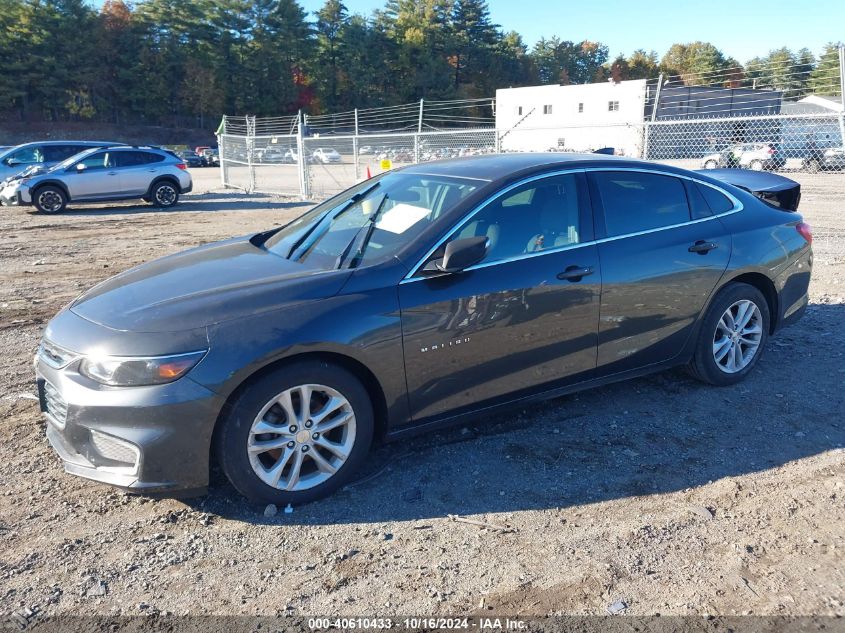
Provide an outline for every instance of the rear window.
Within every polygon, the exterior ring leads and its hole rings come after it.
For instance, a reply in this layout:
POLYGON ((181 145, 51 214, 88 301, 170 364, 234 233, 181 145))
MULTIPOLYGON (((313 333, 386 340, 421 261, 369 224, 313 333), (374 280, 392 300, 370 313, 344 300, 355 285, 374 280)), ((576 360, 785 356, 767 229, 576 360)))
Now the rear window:
POLYGON ((726 196, 712 187, 705 185, 697 184, 697 187, 706 201, 711 211, 715 214, 725 213, 733 208, 733 202, 726 196))
POLYGON ((618 236, 688 222, 690 218, 690 212, 684 185, 680 179, 670 176, 644 172, 624 171, 596 171, 591 174, 598 187, 604 209, 604 217, 608 236, 618 236))

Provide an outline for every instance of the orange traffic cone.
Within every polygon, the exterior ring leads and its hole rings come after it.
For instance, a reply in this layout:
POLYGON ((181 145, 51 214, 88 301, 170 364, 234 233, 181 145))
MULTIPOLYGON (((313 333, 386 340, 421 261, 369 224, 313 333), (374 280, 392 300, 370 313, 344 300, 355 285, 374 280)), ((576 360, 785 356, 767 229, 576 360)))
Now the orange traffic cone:
POLYGON ((368 167, 367 165, 366 172, 366 179, 368 179, 372 178, 372 177, 369 165, 368 167))

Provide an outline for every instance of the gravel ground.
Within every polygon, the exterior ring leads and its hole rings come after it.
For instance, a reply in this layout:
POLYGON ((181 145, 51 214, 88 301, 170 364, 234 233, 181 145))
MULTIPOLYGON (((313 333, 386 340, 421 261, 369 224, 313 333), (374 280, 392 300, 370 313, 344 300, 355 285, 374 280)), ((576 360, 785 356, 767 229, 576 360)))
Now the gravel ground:
POLYGON ((377 449, 361 479, 327 500, 271 516, 244 501, 217 474, 209 496, 185 501, 137 497, 65 474, 49 446, 33 394, 31 360, 46 321, 84 288, 129 266, 200 243, 273 226, 302 211, 302 206, 284 199, 217 191, 217 171, 197 172, 197 191, 171 212, 157 212, 147 205, 77 208, 59 217, 36 216, 19 209, 0 210, 0 487, 0 614, 232 614, 598 614, 621 598, 630 614, 845 614, 845 401, 845 322, 843 176, 806 177, 802 210, 818 236, 810 307, 804 321, 773 339, 756 370, 743 385, 720 389, 706 387, 675 371, 581 393, 442 433, 377 449), (451 514, 486 523, 487 527, 452 519, 451 514))

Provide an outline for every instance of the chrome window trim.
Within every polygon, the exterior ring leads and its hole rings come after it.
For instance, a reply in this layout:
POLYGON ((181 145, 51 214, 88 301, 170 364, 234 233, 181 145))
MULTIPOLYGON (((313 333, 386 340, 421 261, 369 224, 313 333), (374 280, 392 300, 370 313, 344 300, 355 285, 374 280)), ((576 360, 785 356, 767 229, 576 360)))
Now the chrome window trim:
POLYGON ((734 204, 733 208, 722 213, 661 227, 562 246, 532 253, 524 254, 467 267, 464 271, 470 271, 538 256, 634 237, 700 223, 735 214, 743 210, 744 206, 741 201, 725 190, 713 184, 685 174, 676 174, 653 168, 619 166, 621 167, 589 167, 573 168, 538 174, 516 182, 490 196, 457 222, 447 234, 443 237, 416 263, 399 283, 403 284, 433 278, 429 276, 413 276, 435 251, 468 221, 493 201, 512 190, 525 184, 550 177, 572 173, 585 173, 601 171, 626 171, 657 174, 691 181, 714 189, 728 198, 734 204))

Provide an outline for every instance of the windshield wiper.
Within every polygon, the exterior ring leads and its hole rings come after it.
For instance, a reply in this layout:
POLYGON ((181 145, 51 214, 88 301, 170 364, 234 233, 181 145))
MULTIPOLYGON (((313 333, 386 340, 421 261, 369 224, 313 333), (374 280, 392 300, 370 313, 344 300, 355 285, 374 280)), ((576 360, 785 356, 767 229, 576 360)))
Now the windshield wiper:
POLYGON ((362 225, 347 245, 336 261, 336 269, 341 268, 346 258, 353 249, 356 244, 355 255, 350 264, 350 268, 356 267, 366 248, 374 232, 378 220, 383 210, 388 199, 388 195, 386 192, 378 206, 369 218, 366 224, 362 225), (366 231, 359 243, 358 237, 366 227, 366 231))
POLYGON ((315 235, 309 242, 308 247, 321 236, 328 229, 327 225, 338 218, 371 192, 380 186, 380 182, 376 182, 369 187, 351 197, 344 205, 333 214, 331 209, 313 223, 310 229, 303 234, 291 247, 287 255, 287 259, 292 259, 294 254, 304 243, 310 236, 315 235), (315 234, 316 229, 322 225, 326 224, 325 229, 318 234, 315 234), (328 218, 328 222, 324 221, 328 218))

